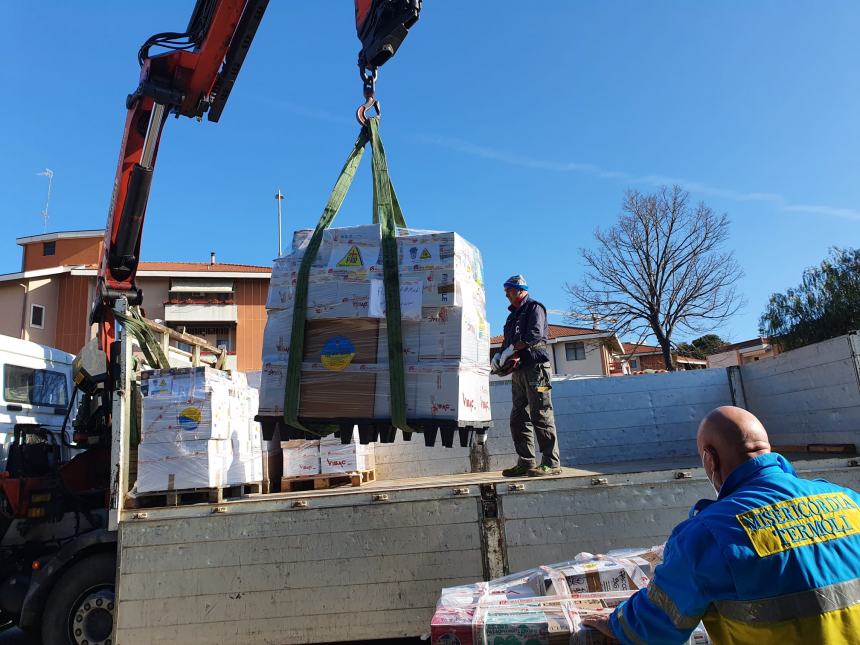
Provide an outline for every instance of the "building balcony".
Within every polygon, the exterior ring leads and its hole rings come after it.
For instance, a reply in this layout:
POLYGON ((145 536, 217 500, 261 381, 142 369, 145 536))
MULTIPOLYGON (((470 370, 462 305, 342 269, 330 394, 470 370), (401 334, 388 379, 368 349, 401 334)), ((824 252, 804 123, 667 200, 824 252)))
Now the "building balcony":
POLYGON ((164 304, 164 318, 166 323, 187 322, 236 322, 238 318, 237 304, 164 304))

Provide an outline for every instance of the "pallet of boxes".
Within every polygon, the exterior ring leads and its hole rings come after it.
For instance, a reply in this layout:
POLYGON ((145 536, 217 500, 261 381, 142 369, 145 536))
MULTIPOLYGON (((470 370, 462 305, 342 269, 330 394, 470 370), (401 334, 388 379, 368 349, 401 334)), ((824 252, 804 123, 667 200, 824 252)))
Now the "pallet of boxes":
MULTIPOLYGON (((536 568, 490 581, 443 589, 431 623, 431 645, 608 645, 617 641, 583 625, 583 618, 596 615, 606 616, 638 590, 647 587, 655 567, 662 559, 662 546, 648 549, 623 549, 603 555, 579 554, 574 560, 536 568)), ((707 645, 710 641, 704 628, 700 623, 688 640, 688 645, 707 645)))
MULTIPOLYGON (((366 444, 394 439, 385 292, 380 226, 375 225, 326 229, 309 273, 299 391, 298 422, 317 434, 304 434, 284 423, 285 394, 299 269, 313 231, 296 231, 289 251, 274 263, 267 304, 268 318, 264 335, 259 417, 268 439, 277 427, 281 439, 292 438, 284 443, 284 478, 307 476, 315 469, 313 454, 319 449, 320 476, 346 459, 358 472, 374 458, 366 444)), ((408 441, 415 430, 424 434, 425 444, 433 446, 438 435, 449 448, 456 437, 467 446, 473 432, 483 432, 490 426, 489 373, 489 333, 485 310, 482 264, 479 251, 456 233, 397 229, 400 314, 406 416, 409 429, 401 434, 408 441)))
POLYGON ((149 506, 174 505, 199 502, 219 502, 226 498, 260 491, 263 469, 261 428, 255 417, 258 406, 258 391, 248 386, 244 373, 229 373, 203 366, 144 371, 141 376, 142 401, 140 442, 137 453, 138 465, 137 479, 130 502, 130 506, 149 506))

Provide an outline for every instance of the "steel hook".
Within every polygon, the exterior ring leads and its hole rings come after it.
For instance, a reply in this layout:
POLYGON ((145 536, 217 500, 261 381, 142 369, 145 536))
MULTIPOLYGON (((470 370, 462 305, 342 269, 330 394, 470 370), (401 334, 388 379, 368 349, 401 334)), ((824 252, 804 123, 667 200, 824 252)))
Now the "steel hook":
POLYGON ((372 108, 376 109, 376 115, 378 118, 381 114, 379 101, 372 97, 371 97, 362 105, 356 110, 356 117, 360 125, 365 126, 367 123, 366 111, 372 108))
POLYGON ((376 67, 366 68, 360 65, 359 71, 363 84, 363 95, 366 100, 364 104, 359 107, 356 112, 356 117, 361 126, 365 126, 367 122, 366 111, 372 108, 376 109, 376 115, 380 117, 381 113, 379 103, 375 96, 375 83, 377 78, 378 70, 376 67))

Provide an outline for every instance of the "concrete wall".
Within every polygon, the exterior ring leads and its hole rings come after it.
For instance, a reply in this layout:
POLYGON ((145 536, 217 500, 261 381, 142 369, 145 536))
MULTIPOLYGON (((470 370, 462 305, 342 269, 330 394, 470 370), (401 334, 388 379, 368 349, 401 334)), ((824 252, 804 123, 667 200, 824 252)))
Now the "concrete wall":
POLYGON ((25 298, 25 288, 26 280, 21 282, 5 282, 0 285, 0 334, 20 338, 22 334, 22 324, 24 320, 23 310, 25 298))
POLYGON ((552 343, 553 361, 555 373, 561 375, 595 375, 602 376, 607 375, 604 365, 603 346, 601 340, 589 340, 577 341, 560 341, 552 343), (565 346, 566 342, 583 342, 585 350, 585 360, 567 360, 565 346))
POLYGON ((58 317, 58 295, 59 289, 58 282, 49 277, 42 279, 31 279, 29 283, 25 306, 26 315, 24 335, 24 339, 44 345, 55 346, 58 317), (32 304, 44 306, 43 327, 39 328, 30 325, 32 304))
POLYGON ((165 277, 137 277, 137 286, 143 291, 144 305, 143 305, 147 318, 154 319, 164 320, 164 303, 168 300, 169 290, 169 278, 165 277))
POLYGON ((781 354, 772 358, 742 365, 740 369, 748 409, 759 417, 769 432, 772 444, 795 445, 824 442, 833 443, 860 443, 860 385, 858 381, 858 355, 860 351, 860 339, 854 333, 781 354))
POLYGON ((23 246, 23 263, 25 272, 53 267, 86 264, 96 264, 100 261, 103 236, 99 236, 80 238, 68 238, 55 240, 55 254, 48 256, 43 255, 44 242, 34 242, 23 246))

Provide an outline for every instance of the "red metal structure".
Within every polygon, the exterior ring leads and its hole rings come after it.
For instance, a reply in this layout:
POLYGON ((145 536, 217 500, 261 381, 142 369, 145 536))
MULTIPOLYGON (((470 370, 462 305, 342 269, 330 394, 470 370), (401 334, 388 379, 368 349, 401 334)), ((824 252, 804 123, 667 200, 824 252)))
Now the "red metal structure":
MULTIPOLYGON (((218 122, 267 6, 269 0, 198 0, 185 32, 163 32, 148 38, 138 52, 141 71, 138 87, 126 98, 127 115, 110 204, 91 320, 99 325, 98 336, 77 354, 72 375, 82 396, 74 421, 74 442, 69 444, 64 433, 37 426, 16 426, 5 472, 0 472, 0 627, 9 620, 26 629, 41 629, 45 643, 73 643, 77 645, 111 642, 116 533, 108 530, 106 501, 111 477, 110 445, 114 366, 116 361, 114 305, 123 297, 133 306, 142 303, 142 294, 135 281, 146 209, 162 131, 169 114, 218 122), (82 451, 64 464, 60 458, 62 446, 82 451)), ((355 0, 356 26, 362 45, 358 60, 366 103, 363 107, 377 106, 374 89, 377 68, 392 57, 419 15, 421 0, 355 0)), ((65 421, 73 411, 70 403, 65 421)))

